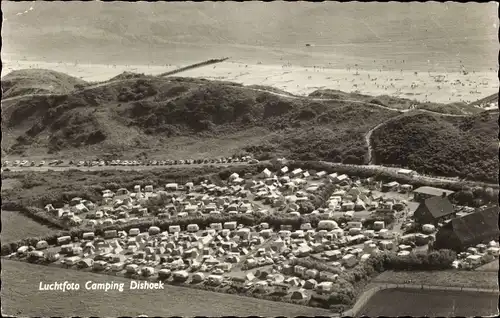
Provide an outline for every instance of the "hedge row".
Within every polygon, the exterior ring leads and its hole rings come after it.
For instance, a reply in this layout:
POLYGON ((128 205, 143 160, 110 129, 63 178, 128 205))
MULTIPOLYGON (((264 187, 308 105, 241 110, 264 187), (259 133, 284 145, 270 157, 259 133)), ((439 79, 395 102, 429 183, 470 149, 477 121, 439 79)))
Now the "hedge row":
MULTIPOLYGON (((403 271, 404 270, 410 271, 414 270, 418 271, 427 270, 440 270, 451 269, 453 261, 456 259, 456 253, 450 250, 443 249, 426 253, 417 253, 413 252, 408 256, 399 256, 391 252, 383 252, 378 255, 370 257, 366 262, 359 264, 351 270, 342 272, 334 283, 333 288, 334 292, 325 296, 316 295, 312 300, 320 305, 324 308, 330 308, 336 305, 353 305, 360 291, 360 287, 370 280, 374 276, 387 270, 403 271)), ((293 260, 290 264, 297 264, 305 267, 319 270, 332 271, 328 266, 321 262, 313 260, 293 260)))
POLYGON ((69 228, 63 222, 54 216, 41 209, 34 207, 25 207, 21 205, 14 202, 6 202, 2 204, 2 210, 11 211, 18 211, 27 217, 28 217, 39 223, 51 228, 62 230, 69 228))

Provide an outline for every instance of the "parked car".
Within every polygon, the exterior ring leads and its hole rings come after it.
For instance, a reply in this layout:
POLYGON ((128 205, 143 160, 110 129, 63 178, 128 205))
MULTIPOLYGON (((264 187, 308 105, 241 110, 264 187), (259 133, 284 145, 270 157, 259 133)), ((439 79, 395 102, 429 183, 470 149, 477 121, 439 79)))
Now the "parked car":
POLYGON ((223 275, 224 273, 224 271, 222 269, 218 268, 212 271, 212 273, 216 275, 223 275))

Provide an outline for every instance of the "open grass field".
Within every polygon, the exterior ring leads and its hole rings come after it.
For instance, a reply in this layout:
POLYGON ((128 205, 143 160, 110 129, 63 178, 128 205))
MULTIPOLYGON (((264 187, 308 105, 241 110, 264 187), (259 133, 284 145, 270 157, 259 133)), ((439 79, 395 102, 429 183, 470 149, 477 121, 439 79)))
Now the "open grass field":
POLYGON ((135 291, 128 289, 128 279, 54 268, 7 260, 2 260, 2 314, 21 316, 98 316, 102 317, 135 316, 142 314, 150 316, 223 316, 228 315, 251 316, 327 316, 332 314, 327 310, 232 295, 216 293, 174 286, 165 286, 165 290, 135 291), (56 281, 61 282, 68 281, 80 284, 80 290, 67 292, 47 291, 37 291, 40 281, 48 283, 56 281), (123 292, 113 291, 86 291, 84 285, 89 280, 100 283, 113 281, 126 283, 123 292))
POLYGON ((1 216, 2 230, 0 236, 2 243, 5 243, 19 240, 28 237, 39 237, 44 236, 52 231, 52 229, 33 220, 27 217, 21 213, 17 211, 9 211, 1 210, 1 216))
POLYGON ((476 269, 476 271, 482 271, 498 273, 499 269, 499 261, 497 258, 495 261, 488 263, 476 269))
POLYGON ((498 314, 498 296, 493 294, 449 291, 388 289, 377 292, 361 310, 359 316, 365 315, 370 317, 383 316, 395 317, 398 316, 422 316, 433 317, 440 316, 445 317, 464 316, 468 317, 475 316, 486 316, 498 314))
POLYGON ((482 272, 468 271, 448 270, 446 271, 434 271, 422 272, 418 271, 410 272, 402 272, 386 271, 375 278, 372 282, 375 283, 381 283, 404 284, 409 280, 413 280, 412 284, 417 284, 440 286, 482 288, 498 288, 498 276, 496 272, 482 272))

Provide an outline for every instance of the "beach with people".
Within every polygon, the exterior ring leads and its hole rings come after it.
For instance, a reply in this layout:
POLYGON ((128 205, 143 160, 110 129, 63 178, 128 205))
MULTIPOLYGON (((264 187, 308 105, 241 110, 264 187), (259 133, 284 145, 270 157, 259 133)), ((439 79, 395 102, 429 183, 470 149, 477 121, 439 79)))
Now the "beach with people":
MULTIPOLYGON (((247 63, 233 58, 218 64, 199 67, 178 73, 174 76, 201 78, 235 82, 245 85, 259 85, 273 87, 297 95, 307 95, 317 90, 327 89, 378 96, 385 95, 424 102, 445 103, 454 103, 458 102, 469 103, 498 92, 498 78, 495 70, 485 71, 469 71, 462 68, 447 72, 435 67, 429 67, 429 71, 401 69, 397 70, 396 63, 378 64, 378 69, 371 69, 361 68, 354 64, 339 68, 315 65, 307 66, 297 65, 287 62, 280 64, 247 63)), ((189 64, 183 63, 157 65, 160 63, 145 65, 129 64, 84 64, 64 62, 51 62, 20 60, 14 62, 6 60, 4 64, 3 74, 7 74, 13 70, 34 68, 39 69, 49 69, 69 74, 87 81, 104 81, 124 72, 142 73, 156 75, 183 67, 189 64)))

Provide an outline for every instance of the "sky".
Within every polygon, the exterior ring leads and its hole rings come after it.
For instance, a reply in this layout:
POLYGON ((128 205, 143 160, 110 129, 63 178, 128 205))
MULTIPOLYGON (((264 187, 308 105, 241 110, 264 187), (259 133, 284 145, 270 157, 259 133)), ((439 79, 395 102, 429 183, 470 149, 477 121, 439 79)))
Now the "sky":
POLYGON ((375 65, 397 63, 401 68, 421 69, 434 65, 458 69, 463 65, 471 70, 485 70, 497 67, 498 45, 498 4, 494 2, 484 3, 397 3, 324 2, 320 3, 254 2, 249 3, 231 2, 222 3, 208 2, 195 3, 141 2, 23 2, 1 1, 4 18, 2 32, 3 41, 2 58, 9 60, 29 59, 54 62, 63 61, 83 63, 142 64, 162 65, 172 63, 187 63, 227 56, 236 61, 276 64, 288 62, 300 65, 331 65, 338 67, 355 64, 365 68, 375 65))

